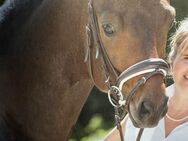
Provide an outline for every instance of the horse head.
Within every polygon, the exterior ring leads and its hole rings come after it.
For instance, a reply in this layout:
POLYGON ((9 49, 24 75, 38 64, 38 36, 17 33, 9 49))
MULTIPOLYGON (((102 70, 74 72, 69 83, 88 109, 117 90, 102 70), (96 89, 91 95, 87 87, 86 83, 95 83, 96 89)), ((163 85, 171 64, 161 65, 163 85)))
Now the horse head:
POLYGON ((11 139, 18 140, 42 140, 51 141, 68 140, 71 129, 74 125, 85 102, 93 86, 91 79, 92 77, 95 84, 100 90, 111 94, 112 90, 108 88, 116 85, 121 92, 119 104, 128 109, 135 126, 142 127, 150 127, 156 125, 167 109, 167 99, 165 95, 165 85, 163 79, 166 67, 166 63, 160 59, 155 58, 164 58, 164 53, 167 35, 170 25, 174 17, 174 9, 169 5, 169 1, 163 0, 96 0, 87 7, 88 0, 36 0, 30 1, 14 0, 6 0, 0 9, 0 66, 0 103, 1 111, 0 115, 5 121, 5 126, 9 129, 7 133, 11 139), (84 53, 84 41, 86 40, 88 47, 84 53), (89 66, 89 73, 83 57, 89 66), (129 93, 133 93, 130 98, 129 93), (89 8, 89 14, 86 13, 89 8), (129 103, 127 106, 123 103, 129 103), (127 98, 127 102, 123 101, 127 98))
MULTIPOLYGON (((167 103, 168 99, 165 95, 165 90, 164 75, 163 71, 155 72, 158 68, 154 68, 154 72, 144 72, 138 71, 143 67, 147 70, 150 66, 145 66, 145 63, 150 65, 155 64, 160 64, 161 60, 156 58, 165 58, 165 50, 167 34, 175 15, 174 9, 169 5, 169 1, 163 0, 153 0, 149 1, 143 0, 139 1, 135 0, 130 3, 129 1, 120 0, 112 1, 113 0, 105 1, 100 1, 96 0, 93 2, 91 1, 89 5, 89 21, 87 29, 87 51, 86 59, 90 60, 89 63, 89 68, 91 76, 96 86, 102 91, 110 93, 113 86, 119 93, 123 93, 123 97, 127 100, 128 104, 124 107, 128 111, 133 123, 137 127, 151 127, 156 125, 160 119, 164 116, 167 111, 167 103), (123 76, 124 83, 119 82, 122 76, 123 76), (137 84, 144 79, 143 85, 137 84), (157 63, 150 60, 160 60, 157 63), (134 71, 139 74, 134 75, 134 71), (119 88, 114 87, 118 85, 119 88), (91 54, 87 52, 92 52, 91 54), (146 77, 148 77, 146 81, 146 77), (155 59, 148 59, 153 58, 155 59)), ((166 63, 162 61, 163 66, 166 63)))

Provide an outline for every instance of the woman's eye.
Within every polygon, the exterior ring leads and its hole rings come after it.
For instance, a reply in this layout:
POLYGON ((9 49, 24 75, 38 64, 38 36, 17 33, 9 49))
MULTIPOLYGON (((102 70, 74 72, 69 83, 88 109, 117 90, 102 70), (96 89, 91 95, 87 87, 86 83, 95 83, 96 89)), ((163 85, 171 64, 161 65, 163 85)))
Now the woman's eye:
POLYGON ((104 31, 107 36, 112 36, 115 32, 114 26, 111 24, 103 24, 103 26, 102 26, 104 31))

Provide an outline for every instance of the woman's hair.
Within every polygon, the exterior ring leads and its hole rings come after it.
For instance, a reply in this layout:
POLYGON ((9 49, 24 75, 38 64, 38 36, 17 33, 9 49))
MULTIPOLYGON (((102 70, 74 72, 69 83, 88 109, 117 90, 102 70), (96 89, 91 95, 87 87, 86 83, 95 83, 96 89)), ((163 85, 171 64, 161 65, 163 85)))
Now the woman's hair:
POLYGON ((179 55, 182 53, 186 46, 188 46, 188 17, 186 18, 180 22, 179 26, 174 34, 171 38, 171 40, 170 44, 171 50, 169 54, 168 59, 170 64, 173 63, 174 59, 179 55))

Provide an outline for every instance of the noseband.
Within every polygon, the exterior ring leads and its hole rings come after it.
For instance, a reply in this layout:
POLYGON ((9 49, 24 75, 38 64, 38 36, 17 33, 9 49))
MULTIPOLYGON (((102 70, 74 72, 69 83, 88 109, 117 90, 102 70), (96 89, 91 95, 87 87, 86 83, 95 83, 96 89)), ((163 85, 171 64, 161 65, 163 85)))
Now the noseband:
MULTIPOLYGON (((97 20, 96 12, 94 8, 92 0, 90 0, 88 4, 89 16, 89 21, 87 26, 86 27, 86 47, 87 45, 86 51, 85 62, 87 62, 90 75, 92 80, 93 80, 94 84, 96 84, 93 76, 93 69, 91 63, 91 55, 92 41, 96 42, 95 50, 96 48, 96 59, 98 59, 100 55, 102 62, 102 63, 104 70, 104 75, 106 79, 105 83, 108 88, 108 97, 110 102, 115 108, 115 115, 116 123, 117 127, 120 132, 120 136, 122 141, 124 140, 120 122, 121 122, 127 113, 131 114, 129 109, 129 105, 132 98, 138 89, 146 83, 148 79, 150 79, 152 76, 158 74, 163 76, 161 77, 165 77, 167 73, 168 69, 168 65, 163 59, 157 58, 152 58, 141 61, 131 66, 119 74, 111 62, 105 48, 101 39, 99 28, 97 20), (140 78, 132 89, 129 93, 127 97, 125 97, 122 93, 122 88, 125 83, 129 80, 140 75, 144 76, 140 78), (116 82, 113 82, 112 78, 115 78, 116 82), (92 39, 93 36, 93 40, 92 39)), ((137 136, 137 141, 139 141, 141 136, 142 135, 137 136)), ((143 129, 142 131, 141 129, 139 134, 143 134, 142 133, 143 129)))

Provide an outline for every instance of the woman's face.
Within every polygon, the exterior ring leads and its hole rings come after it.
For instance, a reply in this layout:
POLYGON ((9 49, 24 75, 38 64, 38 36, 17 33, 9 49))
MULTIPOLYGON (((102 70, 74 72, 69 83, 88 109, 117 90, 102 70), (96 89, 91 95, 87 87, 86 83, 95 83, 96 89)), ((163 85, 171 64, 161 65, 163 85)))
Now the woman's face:
POLYGON ((180 88, 181 90, 186 91, 188 92, 188 46, 186 46, 181 53, 182 54, 178 54, 174 60, 172 66, 172 68, 173 78, 176 84, 176 87, 180 88))

